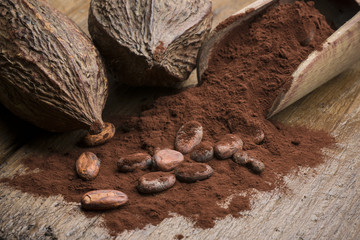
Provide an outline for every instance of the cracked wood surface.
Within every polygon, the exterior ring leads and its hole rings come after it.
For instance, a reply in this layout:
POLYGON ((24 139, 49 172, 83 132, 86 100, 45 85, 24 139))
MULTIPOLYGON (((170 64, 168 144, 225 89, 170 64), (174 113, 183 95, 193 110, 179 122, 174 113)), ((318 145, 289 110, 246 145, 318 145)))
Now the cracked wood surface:
MULTIPOLYGON (((220 221, 211 229, 194 228, 193 223, 181 216, 166 219, 157 226, 149 226, 141 230, 123 232, 116 239, 173 239, 178 234, 182 234, 185 239, 357 239, 360 234, 360 142, 360 61, 350 69, 277 115, 276 119, 291 125, 305 125, 311 128, 329 130, 338 142, 335 148, 323 150, 326 160, 323 164, 314 169, 302 168, 299 174, 286 176, 287 191, 258 192, 252 202, 252 210, 243 212, 243 217, 235 219, 230 216, 220 221)), ((93 218, 87 218, 81 212, 79 203, 66 203, 61 196, 47 197, 39 197, 19 191, 2 184, 0 188, 0 239, 109 239, 109 234, 103 226, 101 214, 93 218)), ((83 133, 77 132, 53 135, 42 132, 16 119, 0 106, 0 125, 0 177, 11 176, 26 170, 20 160, 27 154, 44 152, 49 147, 60 149, 70 148, 83 133), (29 136, 25 138, 19 129, 26 130, 29 136)), ((114 88, 113 93, 110 97, 105 112, 130 113, 139 110, 140 100, 145 94, 149 99, 153 95, 143 89, 114 88)), ((74 20, 87 33, 87 13, 90 1, 50 0, 51 4, 74 20)), ((215 25, 231 13, 252 1, 213 0, 215 16, 215 25)))

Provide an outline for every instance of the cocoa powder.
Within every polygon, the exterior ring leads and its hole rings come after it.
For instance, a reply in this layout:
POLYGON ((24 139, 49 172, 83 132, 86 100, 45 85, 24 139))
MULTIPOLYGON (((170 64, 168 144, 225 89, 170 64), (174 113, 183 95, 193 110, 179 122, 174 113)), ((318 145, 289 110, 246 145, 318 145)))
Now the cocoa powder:
MULTIPOLYGON (((201 86, 180 92, 159 97, 136 117, 114 116, 107 117, 106 121, 113 122, 118 129, 112 140, 104 145, 86 150, 95 153, 102 161, 100 172, 94 181, 83 181, 75 174, 74 161, 85 150, 77 146, 69 152, 52 152, 47 156, 33 156, 24 160, 24 164, 31 169, 40 168, 39 172, 18 176, 13 179, 4 179, 8 184, 24 191, 45 196, 62 194, 67 201, 80 202, 82 195, 88 191, 98 189, 117 189, 128 195, 129 202, 118 209, 102 213, 112 234, 131 229, 142 228, 149 224, 156 225, 172 213, 176 213, 192 219, 198 227, 207 228, 214 226, 214 220, 223 218, 230 214, 238 218, 242 211, 250 209, 251 190, 269 191, 283 185, 282 176, 294 171, 300 166, 313 167, 322 162, 321 148, 328 146, 334 142, 327 132, 309 130, 304 127, 290 127, 266 119, 267 112, 278 93, 289 86, 291 79, 291 74, 301 62, 333 32, 326 22, 324 17, 310 3, 298 2, 274 7, 247 25, 240 27, 230 34, 213 55, 208 70, 205 74, 205 80, 201 86), (211 178, 191 184, 177 181, 173 187, 161 193, 148 195, 140 194, 136 189, 139 178, 150 170, 136 170, 131 173, 119 173, 116 166, 119 156, 136 153, 140 150, 153 154, 156 148, 174 148, 175 134, 183 124, 194 119, 203 125, 203 140, 213 144, 226 134, 238 134, 244 142, 243 150, 265 164, 265 170, 259 175, 230 160, 211 159, 208 163, 214 171, 211 178), (219 205, 230 195, 241 192, 245 194, 233 198, 228 208, 224 208, 219 205), (305 45, 304 38, 308 33, 309 25, 315 26, 314 37, 305 45), (259 129, 264 132, 264 140, 258 145, 253 142, 259 129)), ((91 217, 100 213, 88 211, 84 213, 91 217)), ((194 162, 186 154, 184 162, 194 162)))

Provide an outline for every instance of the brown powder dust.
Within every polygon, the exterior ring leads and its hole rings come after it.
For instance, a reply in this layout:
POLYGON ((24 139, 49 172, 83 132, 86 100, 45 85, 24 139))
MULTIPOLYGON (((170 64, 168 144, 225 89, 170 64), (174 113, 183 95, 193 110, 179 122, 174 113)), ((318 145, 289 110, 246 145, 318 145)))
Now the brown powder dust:
MULTIPOLYGON (((13 179, 4 179, 8 184, 24 191, 45 196, 62 194, 66 200, 80 203, 81 196, 88 191, 98 189, 114 189, 122 191, 128 195, 130 201, 122 207, 102 213, 112 234, 143 227, 149 224, 155 225, 175 213, 188 217, 195 222, 197 227, 208 228, 214 226, 214 221, 230 214, 239 218, 241 211, 250 209, 250 199, 254 189, 261 191, 269 191, 282 186, 282 177, 295 170, 300 166, 313 167, 322 162, 321 148, 328 146, 334 141, 327 133, 309 130, 303 127, 289 127, 269 121, 265 117, 273 101, 282 88, 287 88, 291 80, 291 74, 304 59, 315 49, 320 48, 322 42, 333 32, 326 22, 324 17, 314 8, 312 3, 297 2, 273 7, 250 23, 233 31, 219 47, 212 57, 204 82, 201 86, 159 97, 142 111, 138 117, 112 116, 105 119, 114 123, 117 129, 115 137, 108 143, 102 146, 86 149, 75 147, 69 152, 53 152, 44 157, 33 156, 24 160, 25 165, 32 169, 40 168, 40 172, 17 176, 13 179), (117 173, 117 161, 121 156, 141 152, 153 154, 155 148, 174 148, 175 136, 181 125, 194 119, 201 123, 204 129, 203 141, 207 141, 213 144, 225 134, 234 133, 242 137, 247 155, 262 161, 266 167, 264 172, 259 175, 255 174, 247 168, 239 165, 230 160, 212 160, 207 163, 213 168, 214 174, 209 179, 190 184, 177 181, 173 188, 159 194, 139 194, 136 188, 138 178, 149 171, 136 170, 130 173, 117 173), (98 177, 92 181, 83 181, 76 175, 75 161, 83 151, 93 151, 101 160, 101 169, 98 177), (254 144, 254 138, 259 129, 265 133, 265 139, 260 145, 254 144), (243 193, 233 198, 227 209, 220 206, 231 194, 243 193)), ((96 216, 98 212, 85 211, 88 216, 96 216)), ((188 153, 185 157, 186 163, 191 161, 188 153)))

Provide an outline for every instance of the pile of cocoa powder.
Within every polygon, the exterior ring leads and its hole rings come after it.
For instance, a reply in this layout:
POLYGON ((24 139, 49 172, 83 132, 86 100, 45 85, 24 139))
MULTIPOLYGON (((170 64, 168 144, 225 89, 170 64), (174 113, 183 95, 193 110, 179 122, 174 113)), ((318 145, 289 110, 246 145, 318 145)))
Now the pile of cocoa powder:
MULTIPOLYGON (((69 152, 52 152, 46 157, 33 156, 24 160, 24 164, 31 169, 39 168, 41 171, 1 181, 24 191, 45 196, 62 194, 67 201, 79 203, 82 195, 90 190, 101 189, 115 189, 126 193, 129 198, 128 203, 118 209, 102 212, 108 227, 114 235, 126 229, 144 228, 147 224, 155 225, 175 213, 188 217, 195 222, 197 227, 208 228, 214 226, 214 221, 230 214, 236 217, 241 216, 241 211, 250 209, 250 200, 254 189, 261 191, 269 191, 282 186, 282 177, 301 166, 314 167, 323 161, 320 149, 332 144, 333 140, 328 133, 310 130, 303 127, 288 127, 265 118, 267 112, 278 93, 284 88, 288 88, 291 81, 291 74, 304 59, 315 49, 320 48, 321 44, 333 31, 326 22, 324 17, 313 7, 313 3, 296 2, 295 4, 285 4, 271 8, 252 22, 233 31, 218 48, 213 55, 202 86, 160 96, 152 104, 144 106, 142 112, 137 117, 109 116, 104 120, 114 123, 117 131, 115 136, 110 142, 98 147, 86 149, 76 146, 69 152), (250 170, 231 161, 213 159, 208 163, 215 171, 209 179, 192 183, 177 182, 170 190, 156 194, 140 194, 136 189, 138 178, 149 171, 137 170, 131 173, 117 173, 117 162, 121 156, 133 153, 144 152, 153 154, 156 147, 173 149, 176 132, 183 124, 194 119, 201 123, 204 129, 203 141, 207 141, 213 144, 225 134, 236 133, 243 139, 245 152, 265 164, 265 171, 260 174, 255 174, 250 170), (101 169, 98 177, 92 181, 81 180, 77 175, 75 169, 75 161, 83 151, 93 151, 101 160, 101 169), (260 144, 253 143, 257 130, 262 130, 265 134, 265 140, 260 144), (220 206, 231 194, 243 193, 234 197, 227 208, 220 206), (309 29, 315 29, 314 38, 304 44, 304 40, 308 37, 309 29)), ((99 212, 86 211, 87 216, 96 216, 99 212)), ((187 154, 184 161, 192 162, 187 154)))

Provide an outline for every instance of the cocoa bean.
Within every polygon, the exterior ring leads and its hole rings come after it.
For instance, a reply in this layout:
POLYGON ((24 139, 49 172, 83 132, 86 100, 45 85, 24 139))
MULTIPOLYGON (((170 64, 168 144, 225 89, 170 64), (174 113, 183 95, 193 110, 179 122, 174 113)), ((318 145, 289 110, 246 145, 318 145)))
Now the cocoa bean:
POLYGON ((184 154, 191 152, 194 147, 198 145, 201 141, 203 136, 203 128, 201 124, 199 122, 195 121, 191 121, 186 123, 178 130, 176 137, 175 144, 175 149, 184 154))
POLYGON ((154 162, 153 160, 154 167, 162 171, 170 171, 174 169, 177 166, 184 161, 184 155, 179 152, 174 150, 168 149, 164 149, 162 150, 156 151, 155 155, 153 157, 154 162))
POLYGON ((236 152, 233 156, 233 160, 234 162, 243 166, 244 166, 248 163, 250 158, 249 157, 245 152, 244 152, 238 151, 240 152, 236 152))
POLYGON ((297 37, 299 41, 300 45, 304 46, 308 46, 313 40, 315 36, 315 34, 317 30, 315 25, 313 22, 309 21, 306 25, 306 26, 303 30, 303 31, 297 33, 298 36, 297 37))
POLYGON ((243 144, 243 143, 239 136, 232 134, 228 134, 224 136, 223 136, 220 141, 217 142, 214 148, 215 155, 220 159, 226 159, 232 157, 233 154, 240 150, 242 150, 243 144))
POLYGON ((165 1, 159 0, 138 1, 128 0, 119 1, 107 0, 92 0, 90 5, 89 20, 89 31, 94 42, 113 70, 124 83, 140 86, 145 85, 157 85, 177 87, 181 82, 186 80, 196 65, 196 58, 202 42, 209 32, 211 27, 212 16, 210 0, 169 0, 165 1))
POLYGON ((264 171, 265 167, 265 165, 260 161, 254 158, 248 156, 248 154, 244 152, 239 151, 233 155, 233 161, 238 164, 244 166, 248 167, 250 169, 255 173, 259 174, 264 171))
POLYGON ((208 165, 204 163, 184 163, 175 168, 175 175, 178 180, 183 182, 187 182, 189 183, 204 180, 212 176, 213 172, 213 169, 208 165))
POLYGON ((265 137, 265 135, 263 131, 258 129, 257 131, 256 129, 256 133, 254 139, 254 143, 258 145, 262 143, 265 137))
POLYGON ((116 208, 125 204, 128 200, 128 196, 124 193, 120 191, 114 190, 95 190, 87 193, 82 196, 81 200, 81 204, 82 208, 89 210, 106 210, 116 208))
POLYGON ((82 141, 85 146, 91 147, 101 145, 105 143, 111 139, 115 134, 115 126, 111 123, 105 123, 105 126, 101 132, 97 134, 91 134, 89 133, 85 136, 84 137, 82 141))
POLYGON ((200 162, 206 162, 210 161, 213 157, 214 156, 214 152, 212 144, 208 142, 202 142, 204 143, 200 143, 191 153, 190 158, 195 161, 200 162))
POLYGON ((80 155, 76 162, 76 170, 79 177, 85 180, 92 180, 96 178, 98 174, 100 169, 100 165, 101 161, 100 160, 94 153, 90 152, 85 152, 80 155))
POLYGON ((135 169, 139 169, 144 170, 148 168, 152 165, 152 159, 150 155, 145 153, 136 153, 134 154, 128 155, 121 158, 120 159, 117 164, 118 170, 121 172, 131 172, 135 170, 135 169))
POLYGON ((101 115, 107 96, 108 85, 101 59, 95 47, 89 39, 72 21, 52 7, 45 0, 2 0, 0 6, 0 102, 16 115, 47 131, 60 132, 83 128, 97 132, 101 131, 103 123, 101 115))
POLYGON ((142 193, 156 193, 161 192, 170 188, 175 184, 176 180, 175 175, 171 173, 161 172, 153 172, 144 175, 139 179, 138 183, 137 190, 142 193))
POLYGON ((265 165, 263 164, 264 163, 256 159, 251 158, 253 159, 250 159, 249 164, 251 170, 256 173, 259 174, 264 171, 265 167, 265 165))

